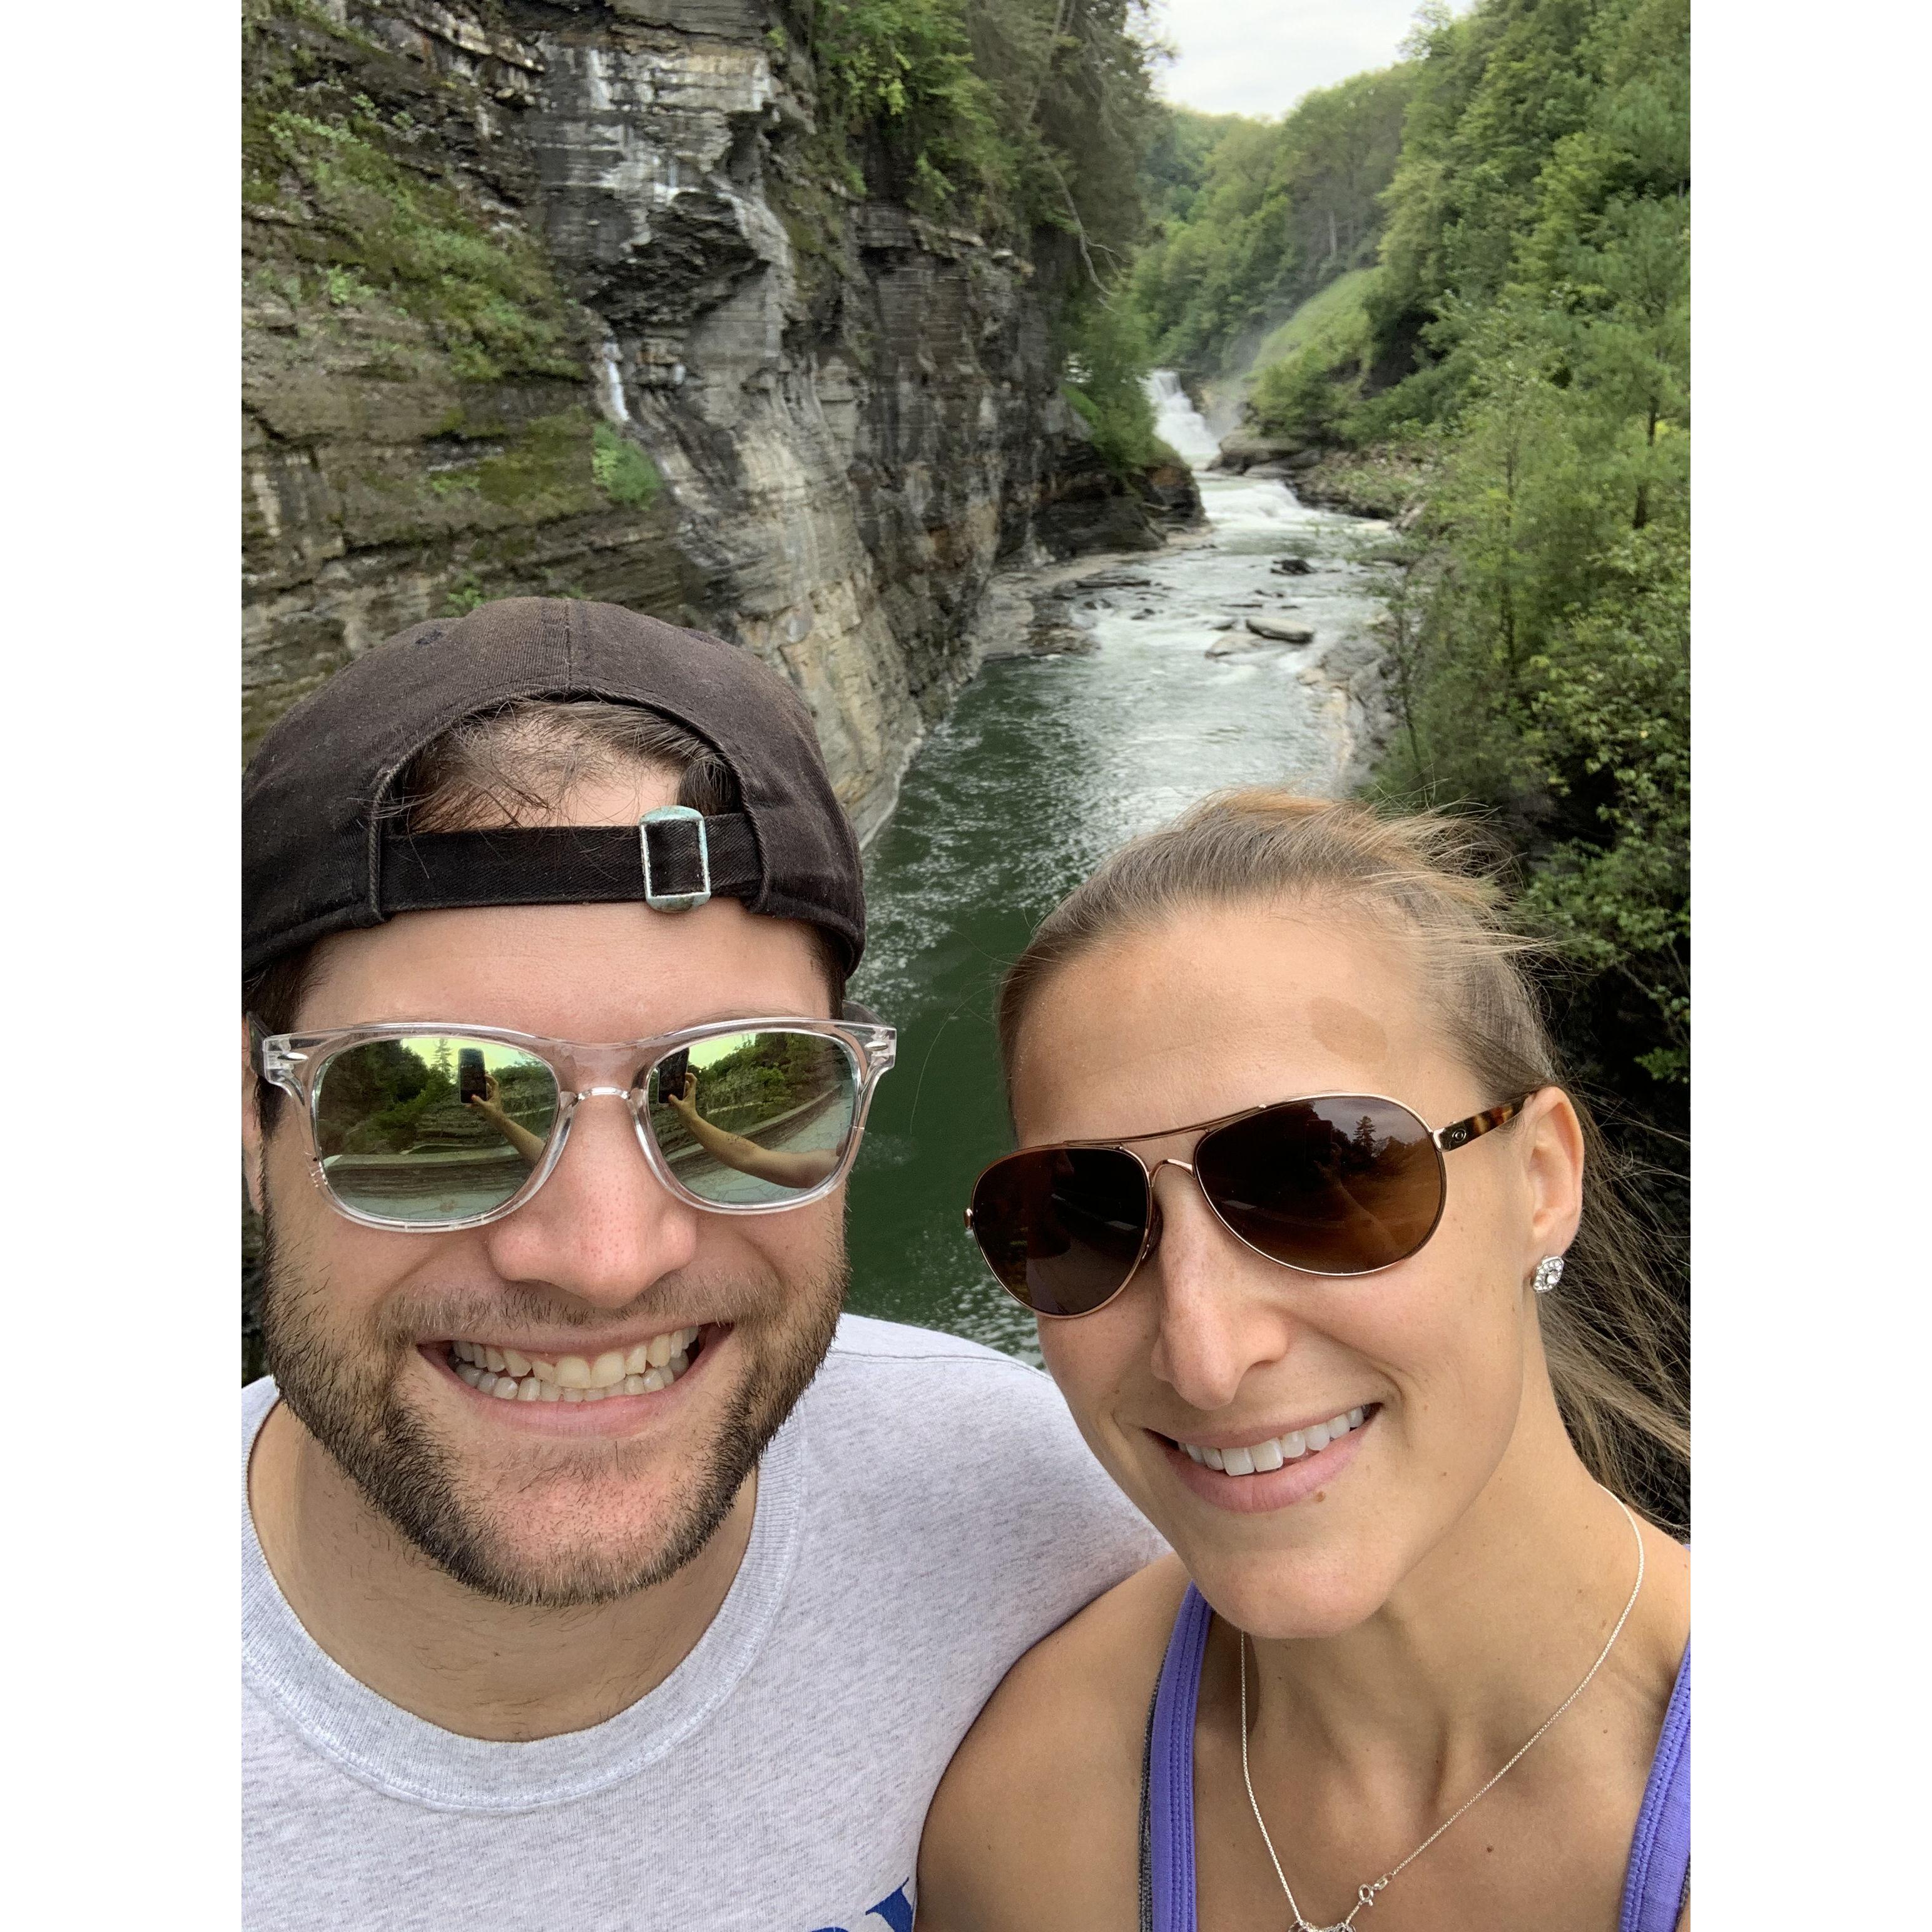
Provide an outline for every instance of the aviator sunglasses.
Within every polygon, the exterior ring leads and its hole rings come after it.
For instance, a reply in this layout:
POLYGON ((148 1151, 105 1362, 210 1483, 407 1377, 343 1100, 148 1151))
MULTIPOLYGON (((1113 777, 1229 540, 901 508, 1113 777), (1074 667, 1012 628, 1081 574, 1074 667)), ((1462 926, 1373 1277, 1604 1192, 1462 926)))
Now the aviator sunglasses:
POLYGON ((257 1071, 299 1100, 314 1175, 332 1205, 352 1221, 381 1228, 433 1232, 482 1226, 508 1215, 532 1198, 557 1166, 578 1106, 600 1096, 621 1100, 629 1108, 645 1158, 658 1180, 683 1202, 714 1213, 760 1214, 800 1206, 828 1194, 850 1171, 877 1082, 894 1062, 895 1029, 856 1022, 770 1018, 718 1022, 634 1042, 588 1045, 501 1029, 442 1022, 369 1024, 323 1032, 263 1036, 251 1027, 257 1071))
POLYGON ((1442 1218, 1447 1194, 1444 1156, 1515 1118, 1533 1093, 1432 1131, 1409 1108, 1384 1096, 1327 1094, 1274 1103, 1197 1124, 1105 1142, 1060 1143, 1024 1149, 992 1162, 976 1181, 965 1220, 995 1278, 1022 1304, 1042 1317, 1078 1317, 1106 1306, 1127 1286, 1160 1238, 1160 1218, 1152 1180, 1161 1166, 1191 1172, 1215 1216, 1238 1241, 1268 1259, 1300 1272, 1333 1277, 1373 1274, 1410 1258, 1429 1242, 1442 1218), (1198 1132, 1192 1160, 1166 1159, 1148 1164, 1132 1143, 1198 1132))

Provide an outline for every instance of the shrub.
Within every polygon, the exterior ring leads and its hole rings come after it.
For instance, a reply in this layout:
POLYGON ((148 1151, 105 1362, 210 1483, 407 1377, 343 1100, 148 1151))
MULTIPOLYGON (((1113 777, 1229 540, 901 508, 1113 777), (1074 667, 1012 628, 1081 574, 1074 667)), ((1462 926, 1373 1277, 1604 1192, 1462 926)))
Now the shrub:
POLYGON ((661 487, 660 476, 649 458, 633 443, 618 434, 610 425, 601 423, 594 428, 591 461, 592 476, 598 487, 614 502, 626 507, 641 508, 652 501, 661 487))

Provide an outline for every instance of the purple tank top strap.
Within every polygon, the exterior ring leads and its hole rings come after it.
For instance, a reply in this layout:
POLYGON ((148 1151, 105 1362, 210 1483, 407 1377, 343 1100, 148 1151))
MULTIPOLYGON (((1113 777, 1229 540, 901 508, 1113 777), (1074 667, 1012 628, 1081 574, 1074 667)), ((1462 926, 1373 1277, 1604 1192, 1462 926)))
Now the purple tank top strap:
POLYGON ((1213 1612, 1191 1582, 1176 1618, 1156 1690, 1150 1737, 1148 1790, 1149 1905, 1146 1932, 1196 1932, 1194 1798, 1194 1740, 1201 1671, 1213 1612))
POLYGON ((1634 1838, 1619 1923, 1619 1932, 1674 1932, 1688 1889, 1690 1862, 1690 1660, 1688 1643, 1660 1734, 1634 1838))

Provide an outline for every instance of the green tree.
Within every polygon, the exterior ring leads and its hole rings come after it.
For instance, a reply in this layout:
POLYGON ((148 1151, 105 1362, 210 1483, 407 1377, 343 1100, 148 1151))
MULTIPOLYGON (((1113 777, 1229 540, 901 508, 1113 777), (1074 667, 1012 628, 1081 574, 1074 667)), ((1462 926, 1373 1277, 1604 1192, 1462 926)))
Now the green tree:
POLYGON ((1070 309, 1065 369, 1066 397, 1091 433, 1096 448, 1108 466, 1123 476, 1149 466, 1166 453, 1154 435, 1155 414, 1144 384, 1150 361, 1144 330, 1131 306, 1101 292, 1088 292, 1070 309))
POLYGON ((1396 166, 1412 74, 1406 67, 1361 75, 1309 94, 1280 123, 1171 112, 1167 131, 1151 149, 1142 188, 1161 226, 1136 264, 1131 290, 1158 360, 1203 376, 1244 363, 1262 332, 1331 280, 1373 260, 1382 227, 1381 197, 1396 166))
POLYGON ((1366 304, 1369 340, 1352 366, 1331 357, 1325 418, 1315 368, 1298 370, 1292 397, 1304 419, 1357 444, 1403 438, 1430 464, 1430 485, 1394 570, 1389 624, 1400 727, 1378 779, 1384 790, 1483 812, 1509 835, 1523 858, 1526 906, 1571 965, 1564 1024, 1572 1056, 1618 1094, 1631 1114, 1667 1130, 1682 1124, 1688 1062, 1688 22, 1684 0, 1481 0, 1466 16, 1425 18, 1413 46, 1417 74, 1378 268, 1366 304))

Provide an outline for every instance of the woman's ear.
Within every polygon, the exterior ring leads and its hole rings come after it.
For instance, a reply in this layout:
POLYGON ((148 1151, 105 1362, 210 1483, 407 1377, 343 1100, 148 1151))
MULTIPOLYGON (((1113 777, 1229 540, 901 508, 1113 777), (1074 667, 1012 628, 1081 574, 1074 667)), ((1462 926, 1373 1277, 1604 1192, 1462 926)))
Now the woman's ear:
POLYGON ((1544 1256, 1563 1253, 1574 1239, 1580 1217, 1585 1154, 1582 1126, 1568 1096, 1559 1088, 1546 1085, 1534 1095, 1525 1107, 1520 1143, 1532 1206, 1529 1248, 1520 1270, 1526 1280, 1544 1256))

